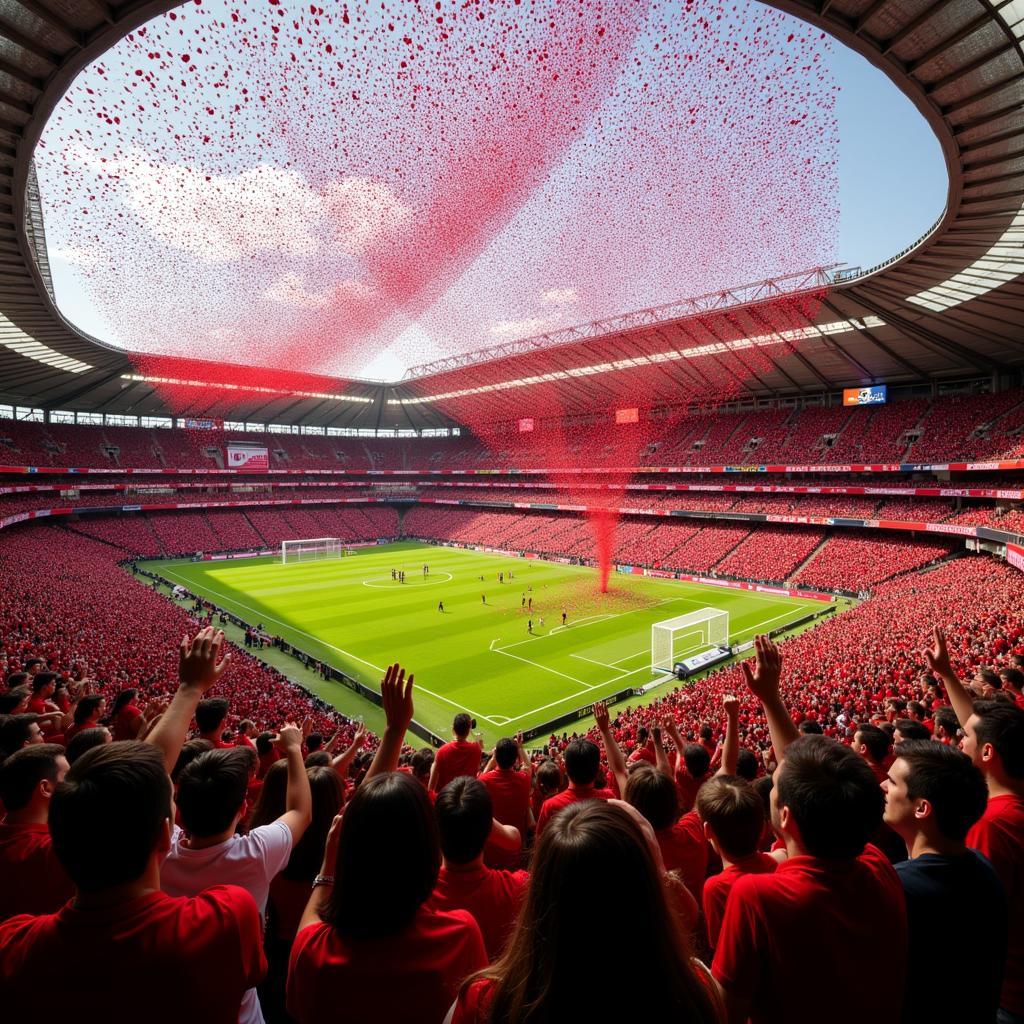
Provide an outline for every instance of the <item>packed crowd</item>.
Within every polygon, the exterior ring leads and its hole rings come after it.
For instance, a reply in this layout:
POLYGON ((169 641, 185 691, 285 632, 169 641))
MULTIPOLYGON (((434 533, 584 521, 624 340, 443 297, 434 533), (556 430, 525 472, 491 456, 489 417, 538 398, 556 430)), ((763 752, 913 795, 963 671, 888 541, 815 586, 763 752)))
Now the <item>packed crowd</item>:
POLYGON ((68 726, 53 700, 56 675, 27 658, 13 688, 25 680, 42 712, 0 719, 0 879, 0 1005, 51 1020, 71 1014, 113 1021, 317 1022, 341 1015, 350 1021, 512 1024, 573 1019, 588 1002, 599 943, 617 943, 614 971, 587 1012, 606 1021, 636 1015, 708 1024, 964 1020, 1015 1024, 1024 1018, 1024 673, 1009 664, 982 693, 958 676, 941 629, 922 639, 930 696, 881 726, 858 717, 850 744, 821 733, 788 700, 781 650, 764 636, 740 674, 742 699, 724 693, 706 730, 684 739, 677 717, 663 708, 652 728, 624 745, 622 724, 596 703, 594 738, 576 737, 535 764, 517 736, 504 737, 485 752, 466 713, 454 716, 452 741, 437 749, 402 753, 415 701, 414 677, 393 664, 380 684, 386 727, 371 760, 358 731, 340 752, 290 721, 256 740, 222 733, 238 658, 213 626, 181 639, 171 700, 142 710, 118 696, 107 728, 87 687, 73 693, 73 725, 57 736, 40 728, 68 726), (935 983, 935 939, 946 932, 951 907, 969 914, 972 940, 957 946, 958 984, 935 983), (750 763, 741 744, 754 719, 770 757, 750 763))
MULTIPOLYGON (((636 444, 626 441, 617 452, 613 437, 602 447, 606 465, 691 465, 789 463, 823 464, 916 462, 1019 458, 1024 452, 1024 392, 1013 390, 993 394, 898 400, 870 409, 841 407, 677 414, 649 427, 650 441, 635 452, 636 444)), ((497 441, 489 449, 467 436, 386 440, 268 433, 234 435, 220 431, 67 425, 0 419, 0 463, 62 466, 222 468, 225 441, 259 441, 268 447, 272 466, 279 469, 347 469, 374 470, 464 469, 485 466, 535 466, 544 461, 543 446, 526 451, 511 434, 507 450, 497 441)))

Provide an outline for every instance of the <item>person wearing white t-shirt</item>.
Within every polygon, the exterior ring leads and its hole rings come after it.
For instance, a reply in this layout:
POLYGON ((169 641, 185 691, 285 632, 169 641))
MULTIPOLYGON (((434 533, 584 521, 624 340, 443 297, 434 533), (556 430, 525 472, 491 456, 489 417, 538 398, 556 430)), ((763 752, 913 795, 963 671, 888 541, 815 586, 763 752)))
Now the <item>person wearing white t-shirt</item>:
MULTIPOLYGON (((287 792, 285 813, 273 822, 240 836, 235 830, 246 813, 246 795, 251 776, 253 751, 240 747, 207 751, 188 765, 178 780, 177 806, 184 828, 174 828, 170 851, 161 869, 161 889, 171 896, 193 896, 216 884, 233 884, 245 888, 253 896, 261 915, 265 915, 271 880, 287 865, 293 848, 310 824, 312 813, 310 785, 301 750, 302 732, 297 726, 286 725, 275 742, 287 760, 287 792)), ((255 989, 247 990, 238 1016, 240 1024, 262 1024, 263 1018, 255 989)))

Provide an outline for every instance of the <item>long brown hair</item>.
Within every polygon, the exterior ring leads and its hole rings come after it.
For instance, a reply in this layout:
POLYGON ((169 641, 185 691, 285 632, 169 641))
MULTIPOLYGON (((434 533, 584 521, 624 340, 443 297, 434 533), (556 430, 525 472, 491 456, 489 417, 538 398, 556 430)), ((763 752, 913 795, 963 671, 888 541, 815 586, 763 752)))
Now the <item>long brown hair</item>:
POLYGON ((503 957, 465 984, 483 978, 493 981, 488 1020, 505 1024, 563 1024, 580 1013, 580 980, 591 977, 607 951, 607 941, 617 942, 616 967, 620 983, 600 986, 600 1016, 605 1019, 635 1019, 646 1014, 681 1023, 717 1024, 722 1018, 719 1001, 691 964, 689 943, 669 908, 668 897, 643 834, 625 810, 599 801, 583 801, 568 808, 550 820, 537 845, 527 899, 503 957))

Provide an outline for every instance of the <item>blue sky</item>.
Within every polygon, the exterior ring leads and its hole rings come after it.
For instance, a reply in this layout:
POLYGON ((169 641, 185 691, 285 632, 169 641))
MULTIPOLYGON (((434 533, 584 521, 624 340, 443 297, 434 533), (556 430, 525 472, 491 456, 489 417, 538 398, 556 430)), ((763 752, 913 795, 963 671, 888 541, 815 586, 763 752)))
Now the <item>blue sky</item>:
MULTIPOLYGON (((58 304, 69 319, 94 336, 133 348, 163 332, 165 340, 151 350, 234 358, 254 342, 231 316, 261 325, 264 342, 297 323, 295 355, 308 367, 391 379, 409 365, 445 354, 812 266, 834 257, 851 266, 871 267, 918 239, 944 208, 947 184, 938 143, 912 104, 872 64, 837 43, 821 44, 807 26, 752 6, 736 8, 731 25, 680 28, 671 55, 641 36, 642 65, 678 74, 680 52, 728 53, 758 22, 772 38, 776 62, 786 63, 786 32, 798 65, 818 51, 838 85, 838 175, 827 164, 836 151, 812 146, 808 163, 822 172, 805 183, 784 171, 808 155, 809 133, 746 134, 747 115, 765 119, 755 83, 742 65, 725 85, 708 76, 651 79, 663 114, 632 122, 628 100, 604 108, 601 128, 587 132, 533 194, 431 308, 351 337, 346 361, 338 326, 382 304, 358 277, 359 259, 319 238, 328 199, 334 227, 349 240, 382 232, 401 240, 404 226, 420 215, 415 196, 430 198, 430 179, 388 179, 391 150, 432 136, 413 116, 407 135, 389 144, 343 109, 305 129, 348 138, 354 154, 335 161, 312 134, 305 155, 275 137, 271 171, 265 139, 211 167, 192 130, 157 156, 155 138, 212 114, 219 64, 214 42, 204 85, 189 97, 172 95, 182 70, 173 49, 198 51, 179 39, 183 21, 201 35, 212 4, 153 26, 144 44, 124 44, 103 58, 106 78, 85 72, 39 163, 58 304), (175 71, 163 96, 179 114, 131 116, 122 127, 86 132, 88 150, 77 144, 111 98, 139 85, 139 49, 163 49, 175 71), (137 182, 132 210, 109 185, 85 217, 73 211, 103 178, 98 160, 105 153, 125 179, 137 182), (238 213, 252 223, 267 229, 251 254, 252 230, 236 237, 238 213), (731 128, 703 136, 700 119, 725 113, 731 128), (141 216, 146 222, 128 235, 96 229, 101 223, 120 225, 141 216), (603 191, 591 181, 621 189, 623 206, 603 207, 603 191), (273 264, 273 274, 245 277, 250 255, 273 264), (697 104, 696 130, 677 120, 688 103, 697 104), (621 144, 635 127, 646 132, 642 147, 621 144), (68 191, 47 203, 47 185, 62 182, 68 191), (757 207, 766 194, 779 202, 779 214, 757 207), (838 180, 838 225, 827 210, 838 180), (162 324, 153 296, 176 314, 162 324), (331 347, 335 365, 312 365, 331 347), (673 125, 681 132, 666 139, 663 128, 673 125), (214 175, 210 187, 193 171, 214 175), (106 314, 120 317, 120 332, 106 314)), ((393 35, 363 35, 377 59, 394 60, 393 35)), ((269 62, 242 79, 289 82, 288 73, 269 62)), ((398 103, 402 87, 383 74, 379 100, 398 103)), ((775 63, 776 99, 800 109, 775 63)), ((347 37, 339 26, 320 26, 320 42, 347 37)), ((625 76, 626 93, 639 91, 642 73, 625 76)), ((265 116, 246 122, 251 134, 272 124, 265 116)), ((251 39, 268 38, 266 22, 250 28, 251 39)), ((229 55, 238 44, 225 35, 219 46, 229 55)), ((310 50, 310 24, 296 25, 310 50)), ((825 107, 803 100, 813 119, 825 107)), ((245 361, 264 362, 252 349, 245 361)))

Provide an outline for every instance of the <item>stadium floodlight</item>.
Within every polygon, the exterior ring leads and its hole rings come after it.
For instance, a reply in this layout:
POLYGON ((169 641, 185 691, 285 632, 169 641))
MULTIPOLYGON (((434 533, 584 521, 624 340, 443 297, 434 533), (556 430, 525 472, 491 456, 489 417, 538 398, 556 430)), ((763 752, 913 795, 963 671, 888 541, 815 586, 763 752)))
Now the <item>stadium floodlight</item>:
POLYGON ((651 670, 673 672, 675 663, 683 658, 713 647, 727 647, 729 643, 729 615, 727 611, 709 607, 652 624, 651 641, 651 670))
POLYGON ((340 538, 332 537, 321 538, 290 540, 281 541, 281 560, 282 564, 342 557, 349 553, 340 538))

